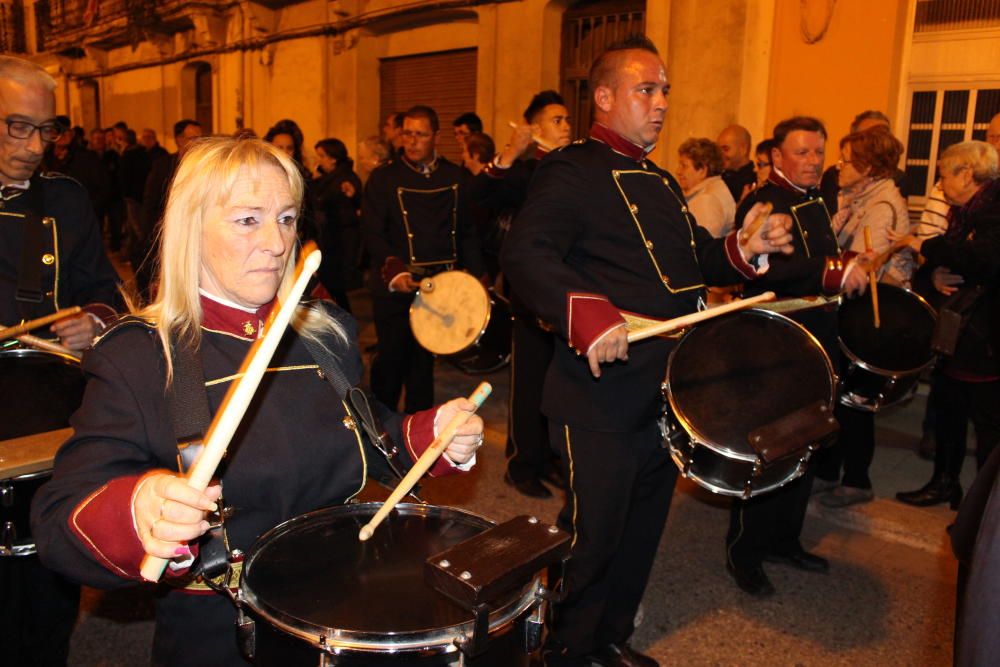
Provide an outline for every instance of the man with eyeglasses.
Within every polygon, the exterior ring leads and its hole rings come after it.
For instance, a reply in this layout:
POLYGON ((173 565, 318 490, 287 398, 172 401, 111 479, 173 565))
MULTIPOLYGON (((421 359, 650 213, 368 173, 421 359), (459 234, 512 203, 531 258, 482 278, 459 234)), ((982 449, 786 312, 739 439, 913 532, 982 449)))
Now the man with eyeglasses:
MULTIPOLYGON (((61 344, 77 352, 89 346, 105 320, 115 316, 111 303, 116 299, 117 276, 104 254, 99 227, 85 188, 66 176, 39 173, 46 146, 58 140, 62 130, 55 120, 54 80, 40 67, 18 58, 0 56, 0 325, 7 326, 53 313, 57 309, 76 305, 85 307, 85 312, 32 332, 39 337, 58 338, 61 344)), ((79 587, 42 568, 34 555, 0 557, 0 647, 4 664, 65 664, 79 600, 79 587)), ((18 425, 19 415, 1 414, 0 428, 18 425)))
POLYGON ((402 134, 404 150, 385 165, 373 171, 366 186, 363 208, 363 229, 371 260, 370 282, 378 340, 377 355, 371 365, 371 388, 376 397, 386 405, 397 407, 405 384, 405 411, 409 413, 430 408, 433 403, 433 356, 416 342, 409 324, 409 308, 422 279, 446 270, 464 269, 478 278, 486 274, 473 219, 468 212, 465 176, 462 168, 436 153, 440 122, 436 112, 428 106, 414 106, 404 114, 402 134))

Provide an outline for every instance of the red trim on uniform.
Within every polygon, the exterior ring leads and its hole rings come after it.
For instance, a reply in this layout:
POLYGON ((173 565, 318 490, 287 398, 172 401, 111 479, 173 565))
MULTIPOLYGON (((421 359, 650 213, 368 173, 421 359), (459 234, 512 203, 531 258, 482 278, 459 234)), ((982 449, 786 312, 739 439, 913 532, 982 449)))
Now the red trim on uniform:
POLYGON ((543 158, 551 152, 547 149, 546 149, 541 146, 536 144, 534 157, 539 160, 543 158))
POLYGON ((611 304, 606 296, 595 294, 569 292, 567 296, 567 316, 569 339, 570 345, 578 351, 585 354, 593 343, 610 330, 622 325, 625 321, 617 308, 611 304))
POLYGON ((857 252, 847 251, 838 256, 830 256, 826 257, 822 277, 821 288, 823 293, 828 296, 834 296, 841 293, 845 274, 851 260, 857 256, 857 252))
POLYGON ((389 256, 385 260, 381 269, 381 277, 387 288, 392 280, 398 275, 407 272, 406 264, 400 258, 393 256, 389 256))
POLYGON ((743 257, 739 249, 738 232, 734 231, 726 236, 724 245, 726 257, 735 270, 743 277, 748 280, 754 280, 759 274, 758 269, 746 261, 743 257))
POLYGON ((134 529, 131 504, 133 492, 141 476, 135 475, 115 479, 109 482, 90 495, 75 508, 68 520, 68 525, 81 544, 105 567, 119 576, 130 579, 141 579, 140 568, 145 551, 134 529))
POLYGON ((201 295, 200 300, 202 312, 202 326, 215 331, 219 331, 250 340, 257 339, 276 301, 275 299, 251 313, 241 309, 232 307, 201 295))
POLYGON ((794 185, 774 169, 769 172, 768 182, 780 188, 798 195, 802 195, 805 191, 805 189, 794 185))
MULTIPOLYGON (((405 417, 402 424, 402 430, 406 448, 414 462, 430 447, 434 440, 434 423, 438 408, 426 409, 405 417)), ((442 455, 429 470, 428 475, 432 477, 439 477, 463 472, 451 463, 442 455)))
POLYGON ((499 157, 499 154, 488 163, 484 169, 484 171, 488 177, 496 179, 501 179, 505 178, 510 168, 502 168, 496 165, 496 161, 499 157))
POLYGON ((643 147, 635 144, 609 128, 602 124, 596 122, 591 126, 590 133, 590 137, 608 145, 612 149, 638 162, 646 159, 648 152, 652 147, 643 147))
POLYGON ((117 313, 111 306, 101 303, 93 303, 83 306, 83 311, 92 315, 99 319, 105 326, 109 326, 115 322, 118 317, 117 313))

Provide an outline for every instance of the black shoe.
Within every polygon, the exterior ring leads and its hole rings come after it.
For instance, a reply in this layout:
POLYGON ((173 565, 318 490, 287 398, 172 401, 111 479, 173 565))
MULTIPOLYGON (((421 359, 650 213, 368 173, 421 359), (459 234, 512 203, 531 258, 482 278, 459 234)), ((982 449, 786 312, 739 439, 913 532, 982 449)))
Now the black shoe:
POLYGON ((830 566, 828 560, 819 556, 807 552, 801 548, 784 553, 773 553, 764 557, 764 561, 773 563, 784 564, 803 571, 812 572, 827 572, 830 566))
POLYGON ((652 658, 636 651, 626 643, 618 645, 610 644, 585 657, 594 665, 598 665, 602 667, 659 667, 659 663, 652 658))
POLYGON ((952 478, 948 477, 933 478, 929 483, 917 490, 908 492, 898 492, 895 497, 901 502, 911 505, 921 507, 931 506, 948 502, 951 510, 957 510, 961 502, 963 492, 960 484, 952 478))
POLYGON ((727 570, 741 590, 755 597, 764 598, 774 594, 775 590, 763 569, 760 565, 745 567, 735 566, 727 563, 727 570))
POLYGON ((504 477, 505 483, 514 488, 523 495, 535 498, 550 498, 552 495, 551 491, 539 480, 535 478, 531 478, 523 481, 516 481, 511 478, 509 474, 505 472, 504 477))

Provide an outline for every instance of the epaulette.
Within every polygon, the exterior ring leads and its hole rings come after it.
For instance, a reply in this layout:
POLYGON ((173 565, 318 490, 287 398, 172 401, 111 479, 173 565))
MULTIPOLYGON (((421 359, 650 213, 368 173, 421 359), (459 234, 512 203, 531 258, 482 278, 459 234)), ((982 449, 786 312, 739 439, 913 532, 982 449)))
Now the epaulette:
POLYGON ((85 187, 77 180, 71 176, 60 172, 52 171, 46 171, 39 174, 40 178, 51 180, 65 180, 73 183, 81 187, 85 187))
POLYGON ((156 330, 156 326, 154 321, 149 319, 130 314, 122 316, 116 321, 96 337, 92 346, 96 347, 105 341, 124 330, 136 327, 142 327, 151 334, 155 334, 156 330))

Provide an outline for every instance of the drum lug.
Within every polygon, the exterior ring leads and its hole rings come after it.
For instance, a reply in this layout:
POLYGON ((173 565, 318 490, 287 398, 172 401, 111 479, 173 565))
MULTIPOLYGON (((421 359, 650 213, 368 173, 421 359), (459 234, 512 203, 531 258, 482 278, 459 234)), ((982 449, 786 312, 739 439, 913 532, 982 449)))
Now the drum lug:
POLYGON ((238 606, 236 623, 237 639, 239 648, 242 655, 251 661, 254 659, 256 650, 255 621, 244 613, 242 607, 238 606))
POLYGON ((539 586, 538 590, 536 594, 537 601, 532 612, 525 621, 523 649, 525 653, 532 653, 541 647, 545 615, 548 603, 544 596, 545 590, 543 586, 539 586))
POLYGON ((0 556, 9 556, 14 555, 14 543, 17 539, 17 532, 13 522, 11 521, 7 521, 3 523, 2 534, 2 538, 0 538, 0 543, 3 543, 0 547, 0 556))
POLYGON ((12 484, 6 482, 0 485, 0 506, 7 508, 13 507, 14 501, 14 489, 12 484))
POLYGON ((474 658, 486 651, 489 638, 489 607, 485 604, 477 604, 472 609, 474 615, 473 622, 473 631, 471 639, 465 632, 453 641, 465 657, 474 658))

